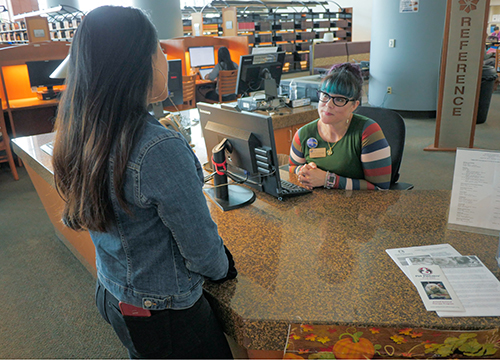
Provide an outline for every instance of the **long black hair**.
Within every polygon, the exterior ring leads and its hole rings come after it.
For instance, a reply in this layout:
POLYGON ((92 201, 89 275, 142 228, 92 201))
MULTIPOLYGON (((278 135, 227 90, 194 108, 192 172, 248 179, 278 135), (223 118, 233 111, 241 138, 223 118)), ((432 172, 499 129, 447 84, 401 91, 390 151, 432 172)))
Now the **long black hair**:
POLYGON ((112 185, 122 207, 127 208, 123 193, 123 178, 134 140, 144 125, 153 78, 153 56, 156 52, 158 41, 156 29, 145 13, 138 9, 112 6, 102 6, 88 13, 76 31, 71 48, 66 88, 60 102, 55 128, 57 130, 53 154, 54 175, 56 188, 66 203, 63 212, 63 219, 66 225, 76 230, 106 231, 113 219, 110 191, 112 185))
POLYGON ((221 66, 223 70, 234 70, 236 69, 231 59, 229 51, 226 47, 223 46, 218 49, 218 62, 220 66, 221 66))

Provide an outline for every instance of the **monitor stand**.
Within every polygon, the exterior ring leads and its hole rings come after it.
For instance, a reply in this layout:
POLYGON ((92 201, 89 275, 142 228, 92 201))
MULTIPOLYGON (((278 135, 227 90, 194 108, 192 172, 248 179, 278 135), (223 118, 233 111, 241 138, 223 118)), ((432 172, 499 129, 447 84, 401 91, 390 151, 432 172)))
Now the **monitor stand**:
POLYGON ((58 92, 55 92, 52 86, 47 86, 47 91, 43 92, 38 92, 37 95, 40 100, 51 100, 57 98, 58 92))
POLYGON ((219 170, 218 166, 222 166, 226 162, 225 149, 231 146, 228 140, 225 139, 212 149, 213 156, 212 161, 216 172, 214 176, 214 187, 210 188, 204 189, 205 194, 220 207, 223 211, 227 211, 239 208, 253 203, 256 197, 255 193, 252 190, 239 185, 228 185, 227 175, 219 170))
MULTIPOLYGON (((224 211, 227 211, 243 207, 254 202, 255 198, 255 193, 251 190, 246 188, 239 185, 228 185, 224 187, 227 193, 227 199, 217 197, 216 190, 222 188, 212 188, 204 189, 205 194, 213 201, 224 211)), ((215 179, 214 182, 215 185, 215 179)))

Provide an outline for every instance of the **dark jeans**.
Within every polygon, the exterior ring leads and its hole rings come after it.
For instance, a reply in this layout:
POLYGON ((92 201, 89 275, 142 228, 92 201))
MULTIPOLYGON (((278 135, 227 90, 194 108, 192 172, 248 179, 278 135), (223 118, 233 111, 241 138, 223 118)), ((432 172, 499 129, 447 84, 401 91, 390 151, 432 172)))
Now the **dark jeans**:
POLYGON ((137 317, 123 316, 120 311, 117 299, 98 282, 96 289, 96 304, 103 318, 112 326, 122 343, 128 350, 130 358, 150 358, 201 359, 233 359, 232 354, 222 330, 207 300, 202 296, 191 308, 183 310, 174 310, 170 309, 158 311, 151 311, 151 317, 137 317))

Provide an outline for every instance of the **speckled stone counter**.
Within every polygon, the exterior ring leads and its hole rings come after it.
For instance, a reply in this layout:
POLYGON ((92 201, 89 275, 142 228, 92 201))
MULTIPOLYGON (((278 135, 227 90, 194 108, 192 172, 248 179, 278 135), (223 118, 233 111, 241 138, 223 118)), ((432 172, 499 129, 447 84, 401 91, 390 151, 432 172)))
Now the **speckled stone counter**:
MULTIPOLYGON (((476 255, 499 278, 500 272, 494 257, 498 244, 498 237, 456 231, 447 229, 447 215, 450 198, 450 191, 345 191, 316 189, 313 193, 281 202, 264 193, 258 193, 255 203, 237 210, 222 212, 215 204, 208 202, 213 219, 218 225, 220 234, 234 256, 239 273, 237 279, 218 285, 207 283, 205 287, 224 325, 226 332, 247 349, 284 351, 290 324, 325 324, 356 327, 414 328, 464 330, 479 330, 500 328, 500 317, 460 318, 440 318, 433 312, 426 311, 415 288, 384 250, 389 248, 448 243, 463 255, 476 255)), ((14 139, 14 150, 36 174, 53 187, 50 157, 38 148, 52 139, 53 134, 14 139)), ((204 144, 196 143, 195 151, 204 162, 204 144)), ((201 129, 197 126, 192 128, 193 138, 200 138, 201 129)), ((92 263, 92 252, 79 259, 92 263)), ((47 205, 47 212, 59 211, 47 205)), ((81 239, 71 246, 81 244, 81 239)))
POLYGON ((272 116, 273 125, 273 129, 278 129, 290 126, 299 125, 317 119, 318 117, 317 103, 313 103, 313 104, 306 106, 295 108, 282 108, 268 114, 272 116))
POLYGON ((206 288, 215 300, 228 332, 247 348, 256 349, 283 350, 287 339, 288 326, 292 323, 387 327, 392 328, 416 328, 466 330, 500 328, 500 317, 460 318, 440 318, 433 312, 426 311, 414 286, 386 253, 386 249, 404 247, 448 243, 463 255, 477 255, 496 276, 500 278, 500 272, 494 257, 498 244, 498 237, 448 230, 447 219, 450 197, 450 191, 362 191, 352 192, 317 189, 312 194, 279 202, 266 194, 259 193, 255 203, 244 208, 224 213, 217 206, 210 204, 212 215, 226 244, 233 254, 239 271, 237 280, 218 286, 208 284, 206 288))

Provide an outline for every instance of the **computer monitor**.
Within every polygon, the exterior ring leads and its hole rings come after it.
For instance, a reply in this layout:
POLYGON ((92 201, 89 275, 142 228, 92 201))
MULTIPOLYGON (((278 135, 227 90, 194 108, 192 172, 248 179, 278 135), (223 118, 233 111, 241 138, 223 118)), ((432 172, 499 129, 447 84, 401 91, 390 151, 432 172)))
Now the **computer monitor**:
POLYGON ((253 47, 252 50, 252 54, 259 54, 272 53, 276 53, 278 50, 278 46, 265 46, 263 47, 253 47))
POLYGON ((182 74, 182 61, 179 59, 174 59, 172 60, 168 60, 168 98, 163 101, 163 106, 166 107, 175 105, 179 105, 183 103, 183 97, 182 74))
POLYGON ((214 46, 204 46, 202 47, 191 47, 187 50, 189 50, 190 60, 190 64, 191 68, 207 66, 215 66, 214 46))
POLYGON ((41 87, 47 87, 47 93, 43 94, 43 99, 53 99, 58 95, 53 91, 53 86, 62 85, 64 84, 64 79, 54 79, 49 77, 54 71, 61 63, 64 59, 59 60, 52 60, 34 61, 30 61, 26 62, 30 83, 30 85, 33 89, 41 87))
MULTIPOLYGON (((228 173, 234 175, 243 182, 251 187, 269 194, 279 199, 292 194, 284 194, 279 173, 279 166, 275 143, 274 134, 271 116, 245 111, 239 111, 223 107, 219 104, 197 103, 201 125, 207 151, 207 157, 212 169, 216 170, 211 159, 218 164, 224 163, 228 173)), ((243 206, 252 202, 255 196, 251 189, 236 185, 223 186, 227 181, 227 177, 215 174, 214 188, 206 188, 205 193, 224 210, 229 210, 243 206), (240 202, 241 197, 244 201, 240 202)))
POLYGON ((238 69, 237 90, 237 94, 243 94, 248 97, 251 92, 261 91, 264 90, 266 95, 266 99, 269 100, 277 97, 277 87, 280 83, 285 56, 285 52, 275 52, 277 53, 272 53, 245 55, 241 56, 240 61, 240 65, 238 69))

